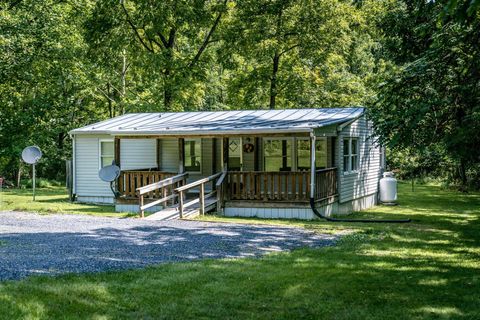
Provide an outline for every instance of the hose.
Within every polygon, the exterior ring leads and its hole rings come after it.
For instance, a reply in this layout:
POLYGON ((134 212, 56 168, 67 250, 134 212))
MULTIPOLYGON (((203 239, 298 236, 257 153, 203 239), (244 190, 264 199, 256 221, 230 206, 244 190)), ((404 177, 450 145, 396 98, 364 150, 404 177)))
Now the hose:
POLYGON ((315 207, 315 202, 314 198, 310 198, 310 204, 311 208, 315 215, 321 218, 331 222, 339 222, 370 223, 407 223, 411 222, 411 219, 397 220, 387 219, 383 220, 371 219, 340 219, 332 218, 322 215, 315 207))

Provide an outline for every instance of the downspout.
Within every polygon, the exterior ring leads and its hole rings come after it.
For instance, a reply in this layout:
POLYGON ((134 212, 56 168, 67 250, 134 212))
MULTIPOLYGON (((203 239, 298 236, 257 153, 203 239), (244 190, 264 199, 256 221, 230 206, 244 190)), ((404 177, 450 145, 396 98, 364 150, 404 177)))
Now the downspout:
POLYGON ((326 220, 332 222, 347 222, 370 223, 406 223, 411 222, 411 219, 401 220, 392 220, 390 219, 382 220, 370 219, 372 220, 362 219, 341 219, 331 218, 326 216, 322 214, 316 209, 315 204, 315 190, 316 168, 316 162, 315 147, 316 137, 313 131, 310 134, 310 155, 311 165, 310 188, 310 206, 314 214, 318 217, 326 220))
POLYGON ((72 202, 75 200, 76 196, 76 136, 72 134, 69 134, 71 139, 72 139, 72 173, 71 171, 72 177, 72 202))

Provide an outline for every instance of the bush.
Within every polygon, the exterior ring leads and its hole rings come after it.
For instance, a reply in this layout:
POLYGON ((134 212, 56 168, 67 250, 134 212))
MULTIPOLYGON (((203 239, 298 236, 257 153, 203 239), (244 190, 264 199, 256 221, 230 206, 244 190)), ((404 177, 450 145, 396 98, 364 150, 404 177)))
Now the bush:
MULTIPOLYGON (((52 180, 40 178, 36 178, 36 187, 41 188, 45 188, 60 187, 64 185, 64 183, 56 180, 52 180)), ((22 180, 21 183, 21 188, 32 188, 33 184, 32 178, 27 180, 22 180)))

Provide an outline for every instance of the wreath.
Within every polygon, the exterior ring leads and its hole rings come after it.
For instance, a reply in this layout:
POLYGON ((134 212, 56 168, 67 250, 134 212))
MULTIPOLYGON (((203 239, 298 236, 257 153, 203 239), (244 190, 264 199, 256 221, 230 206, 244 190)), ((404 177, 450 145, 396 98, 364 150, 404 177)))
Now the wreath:
POLYGON ((253 144, 251 143, 247 143, 243 145, 243 152, 248 153, 249 153, 253 152, 255 148, 253 144))

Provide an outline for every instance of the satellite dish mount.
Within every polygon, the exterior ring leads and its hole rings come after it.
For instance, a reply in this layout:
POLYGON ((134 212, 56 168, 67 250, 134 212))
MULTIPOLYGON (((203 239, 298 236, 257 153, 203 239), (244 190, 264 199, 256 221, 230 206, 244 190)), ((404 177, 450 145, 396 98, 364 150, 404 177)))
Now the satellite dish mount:
POLYGON ((36 146, 30 146, 25 148, 22 152, 22 158, 25 163, 33 165, 32 166, 32 185, 33 197, 33 201, 35 201, 36 176, 36 172, 35 167, 36 163, 41 159, 42 155, 41 149, 36 146))
POLYGON ((116 185, 116 181, 120 175, 120 167, 115 164, 115 161, 113 161, 112 164, 101 168, 98 174, 100 179, 105 182, 109 182, 110 183, 110 187, 115 197, 117 198, 121 195, 120 194, 117 190, 116 185))

